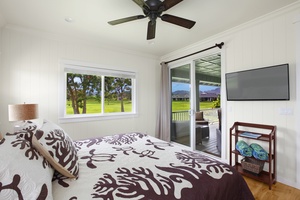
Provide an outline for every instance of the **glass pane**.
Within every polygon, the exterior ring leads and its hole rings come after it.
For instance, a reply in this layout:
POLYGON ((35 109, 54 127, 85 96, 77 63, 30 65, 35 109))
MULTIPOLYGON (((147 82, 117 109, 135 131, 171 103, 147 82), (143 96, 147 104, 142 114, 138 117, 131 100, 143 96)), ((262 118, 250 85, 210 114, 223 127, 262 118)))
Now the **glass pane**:
POLYGON ((66 82, 67 80, 66 111, 66 115, 80 114, 84 114, 101 113, 101 76, 81 74, 71 73, 67 73, 67 77, 66 82))
POLYGON ((128 78, 112 77, 105 77, 105 97, 104 112, 106 113, 127 112, 132 112, 132 79, 128 78))
POLYGON ((218 117, 218 113, 220 110, 220 99, 221 77, 221 55, 217 53, 197 59, 195 62, 196 82, 197 93, 196 106, 196 112, 195 116, 196 122, 195 126, 196 140, 196 149, 200 151, 220 157, 221 155, 221 131, 219 127, 220 123, 220 117, 218 117))
POLYGON ((171 115, 172 120, 171 129, 171 140, 178 143, 188 146, 190 146, 190 117, 189 113, 190 107, 190 65, 185 65, 175 68, 171 69, 171 82, 172 80, 171 89, 172 95, 171 104, 172 102, 171 110, 172 114, 171 115))

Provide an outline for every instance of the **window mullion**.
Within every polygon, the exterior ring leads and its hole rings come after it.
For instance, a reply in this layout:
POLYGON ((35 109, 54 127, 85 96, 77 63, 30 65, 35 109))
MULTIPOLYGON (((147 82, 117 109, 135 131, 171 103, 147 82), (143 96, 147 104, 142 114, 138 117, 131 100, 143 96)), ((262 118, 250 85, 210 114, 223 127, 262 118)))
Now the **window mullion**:
POLYGON ((101 76, 101 114, 104 114, 104 109, 105 105, 104 107, 105 101, 105 77, 103 76, 101 76))

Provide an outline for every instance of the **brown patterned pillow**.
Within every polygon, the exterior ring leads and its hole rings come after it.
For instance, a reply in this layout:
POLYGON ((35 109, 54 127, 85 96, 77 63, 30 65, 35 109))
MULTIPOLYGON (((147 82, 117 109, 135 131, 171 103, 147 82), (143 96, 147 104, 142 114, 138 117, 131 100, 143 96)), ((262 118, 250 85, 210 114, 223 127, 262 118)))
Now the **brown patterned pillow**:
POLYGON ((79 168, 78 158, 76 149, 72 140, 68 135, 62 128, 55 124, 51 122, 45 120, 41 128, 35 131, 35 136, 37 136, 32 138, 33 145, 48 161, 58 172, 67 177, 71 178, 75 178, 78 176, 79 168))
POLYGON ((0 145, 0 199, 41 199, 52 200, 52 179, 54 170, 46 160, 32 147, 31 140, 33 133, 32 131, 23 130, 12 134, 7 133, 5 137, 1 140, 0 145))

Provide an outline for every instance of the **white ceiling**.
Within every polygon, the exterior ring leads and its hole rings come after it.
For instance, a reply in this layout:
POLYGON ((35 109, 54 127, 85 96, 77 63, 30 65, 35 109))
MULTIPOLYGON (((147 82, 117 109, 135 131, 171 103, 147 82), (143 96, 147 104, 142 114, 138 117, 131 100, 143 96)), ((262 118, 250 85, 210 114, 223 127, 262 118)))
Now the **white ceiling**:
POLYGON ((104 46, 110 46, 122 49, 141 52, 157 56, 161 56, 197 42, 206 38, 273 11, 299 0, 185 0, 163 13, 181 17, 196 21, 196 25, 191 29, 186 29, 157 19, 156 38, 153 40, 154 44, 146 40, 148 18, 142 19, 114 26, 108 25, 108 21, 135 15, 143 14, 142 9, 131 0, 0 0, 0 14, 4 20, 6 25, 19 26, 71 37, 92 41, 104 46), (65 21, 65 17, 70 17, 75 20, 71 23, 65 21))

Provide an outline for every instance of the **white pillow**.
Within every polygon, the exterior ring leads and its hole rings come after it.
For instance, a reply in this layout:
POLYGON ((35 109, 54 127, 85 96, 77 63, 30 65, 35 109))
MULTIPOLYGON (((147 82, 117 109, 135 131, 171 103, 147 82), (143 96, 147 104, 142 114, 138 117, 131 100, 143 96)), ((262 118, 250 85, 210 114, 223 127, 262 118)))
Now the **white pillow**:
POLYGON ((77 178, 79 170, 79 164, 78 160, 77 151, 74 144, 72 140, 68 135, 62 128, 55 124, 49 121, 45 120, 41 128, 35 131, 35 135, 32 139, 33 145, 48 161, 58 172, 67 177, 72 178, 77 178))
POLYGON ((39 199, 52 200, 52 179, 54 170, 48 162, 32 147, 31 140, 34 131, 32 128, 30 131, 24 130, 11 134, 7 133, 5 137, 1 140, 0 145, 0 199, 39 199))

